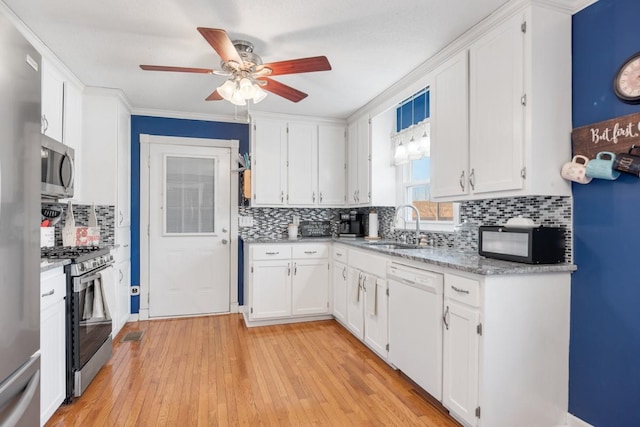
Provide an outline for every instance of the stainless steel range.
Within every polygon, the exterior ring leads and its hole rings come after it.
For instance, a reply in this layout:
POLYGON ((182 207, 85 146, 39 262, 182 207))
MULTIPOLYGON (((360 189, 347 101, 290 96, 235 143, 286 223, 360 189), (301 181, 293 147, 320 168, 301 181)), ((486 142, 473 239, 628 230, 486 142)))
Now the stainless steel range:
POLYGON ((71 259, 71 264, 65 266, 67 279, 66 312, 67 310, 66 353, 67 368, 66 397, 67 403, 84 392, 97 373, 108 362, 112 352, 112 320, 104 287, 113 285, 104 281, 104 271, 113 264, 114 260, 107 247, 55 247, 53 248, 42 248, 42 257, 52 259, 71 259))

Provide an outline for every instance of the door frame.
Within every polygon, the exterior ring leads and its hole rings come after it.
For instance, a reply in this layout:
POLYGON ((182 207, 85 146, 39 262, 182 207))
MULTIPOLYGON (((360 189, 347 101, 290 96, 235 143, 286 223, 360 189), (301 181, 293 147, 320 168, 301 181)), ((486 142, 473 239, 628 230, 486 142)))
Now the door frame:
MULTIPOLYGON (((239 140, 229 140, 165 136, 140 134, 140 228, 139 232, 140 246, 140 297, 139 320, 149 320, 149 275, 150 261, 149 257, 150 245, 148 232, 150 221, 149 199, 150 195, 150 175, 149 161, 151 144, 177 145, 199 147, 230 148, 230 168, 231 172, 230 183, 230 217, 229 248, 230 252, 229 261, 229 312, 237 313, 239 309, 238 300, 238 208, 239 183, 237 177, 238 169, 234 162, 239 152, 239 140)), ((152 319, 159 319, 157 316, 152 319)))

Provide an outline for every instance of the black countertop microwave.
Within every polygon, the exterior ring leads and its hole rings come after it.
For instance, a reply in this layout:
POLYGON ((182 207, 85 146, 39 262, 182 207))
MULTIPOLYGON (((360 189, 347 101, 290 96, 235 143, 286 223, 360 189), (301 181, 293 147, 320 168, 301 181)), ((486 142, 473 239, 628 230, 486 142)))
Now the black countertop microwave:
POLYGON ((563 228, 538 226, 526 228, 499 226, 479 226, 479 254, 486 257, 510 261, 521 262, 531 264, 557 264, 565 261, 565 241, 563 228))
POLYGON ((63 144, 45 135, 41 135, 41 197, 44 199, 60 199, 73 197, 74 193, 75 165, 74 162, 74 149, 63 144))

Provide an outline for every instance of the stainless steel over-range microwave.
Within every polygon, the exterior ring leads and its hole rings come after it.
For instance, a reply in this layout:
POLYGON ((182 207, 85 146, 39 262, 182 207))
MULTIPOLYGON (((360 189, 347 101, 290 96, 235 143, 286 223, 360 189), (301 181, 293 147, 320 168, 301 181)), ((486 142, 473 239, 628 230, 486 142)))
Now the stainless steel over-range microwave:
POLYGON ((75 165, 74 162, 74 149, 50 138, 45 135, 41 135, 41 197, 47 199, 56 199, 69 198, 73 197, 74 193, 75 165))

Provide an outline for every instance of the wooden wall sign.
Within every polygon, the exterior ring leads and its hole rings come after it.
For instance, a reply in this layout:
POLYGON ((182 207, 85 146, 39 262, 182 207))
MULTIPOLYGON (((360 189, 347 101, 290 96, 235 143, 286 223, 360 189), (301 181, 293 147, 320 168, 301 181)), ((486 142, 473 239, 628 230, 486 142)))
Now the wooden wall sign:
POLYGON ((640 145, 640 113, 636 113, 577 128, 572 131, 573 155, 584 155, 590 159, 594 159, 597 153, 603 151, 609 151, 615 153, 627 153, 633 144, 640 145))

